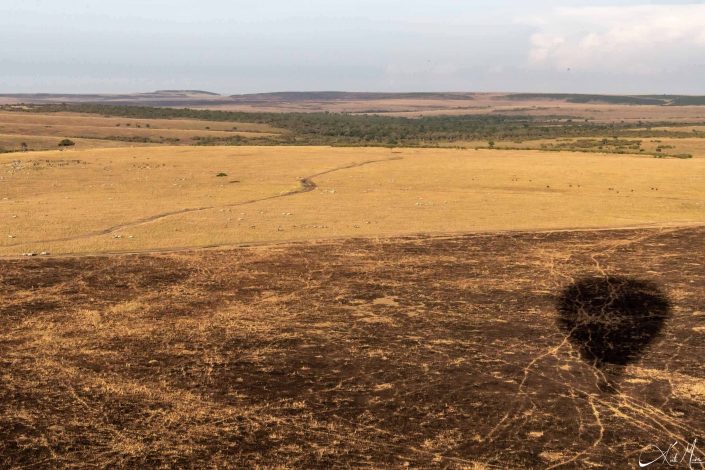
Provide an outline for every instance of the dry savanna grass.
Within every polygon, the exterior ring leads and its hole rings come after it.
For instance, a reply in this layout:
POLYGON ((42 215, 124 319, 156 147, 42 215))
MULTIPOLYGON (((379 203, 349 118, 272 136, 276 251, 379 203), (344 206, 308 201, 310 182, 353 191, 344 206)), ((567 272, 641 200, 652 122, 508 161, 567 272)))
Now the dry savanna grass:
POLYGON ((660 122, 705 123, 705 106, 622 104, 614 101, 596 101, 581 103, 571 102, 565 98, 546 96, 518 96, 505 93, 442 93, 423 96, 385 94, 378 96, 363 96, 347 93, 330 96, 323 96, 317 93, 288 97, 275 94, 239 96, 232 100, 224 96, 214 96, 178 92, 119 96, 97 98, 93 95, 62 95, 48 96, 0 97, 0 105, 22 102, 37 103, 79 103, 94 102, 203 109, 228 110, 248 112, 318 112, 378 114, 409 117, 455 115, 488 115, 493 114, 538 116, 567 116, 599 122, 660 122))
POLYGON ((542 117, 551 116, 568 116, 600 122, 683 122, 702 123, 705 119, 705 106, 667 106, 590 103, 573 103, 558 99, 534 98, 515 100, 507 99, 506 93, 473 93, 471 99, 448 98, 400 98, 321 100, 314 99, 290 101, 265 101, 257 103, 216 104, 199 106, 203 109, 214 109, 250 112, 323 112, 368 113, 407 117, 456 115, 486 115, 490 114, 523 115, 542 117))
POLYGON ((47 113, 28 113, 0 111, 0 123, 7 125, 13 124, 20 125, 32 125, 78 127, 95 127, 102 128, 125 127, 159 129, 202 130, 224 131, 229 132, 234 130, 238 131, 258 133, 279 133, 283 131, 264 124, 252 123, 242 123, 181 119, 140 119, 116 117, 108 117, 92 114, 84 114, 67 112, 47 113))
MULTIPOLYGON (((617 142, 639 142, 638 148, 630 148, 626 146, 622 149, 624 153, 637 155, 642 154, 647 156, 662 153, 667 156, 673 156, 686 154, 696 158, 705 158, 705 139, 698 137, 626 137, 620 138, 617 142)), ((493 140, 493 148, 508 150, 526 149, 541 150, 547 148, 563 147, 561 151, 569 150, 590 152, 601 154, 609 152, 616 147, 610 144, 614 137, 602 136, 591 137, 523 140, 493 140), (581 141, 597 142, 607 141, 600 149, 598 144, 592 144, 581 148, 581 141)), ((488 149, 490 143, 486 140, 448 142, 440 144, 443 148, 479 148, 488 149)), ((675 131, 679 128, 671 128, 675 131)))
POLYGON ((300 147, 145 147, 133 148, 0 155, 0 219, 3 227, 0 254, 13 256, 24 252, 91 253, 231 245, 345 237, 372 237, 423 233, 639 226, 651 224, 695 224, 705 222, 705 159, 657 159, 646 156, 527 151, 300 147))
POLYGON ((655 137, 653 138, 646 138, 642 139, 642 146, 646 151, 651 152, 655 151, 660 148, 669 153, 674 155, 681 154, 689 154, 696 158, 701 158, 705 157, 705 139, 696 137, 672 138, 674 137, 655 137))
POLYGON ((147 140, 154 143, 189 144, 195 143, 195 139, 240 137, 248 139, 254 139, 279 135, 284 131, 262 124, 250 123, 234 123, 173 119, 133 119, 106 117, 73 113, 57 113, 47 114, 12 112, 0 112, 0 150, 11 151, 21 150, 23 141, 30 150, 42 150, 55 149, 62 138, 70 138, 76 142, 78 148, 93 148, 118 147, 141 144, 140 140, 147 140), (131 140, 139 141, 137 143, 125 142, 131 140))
MULTIPOLYGON (((63 139, 69 137, 61 136, 40 135, 32 134, 0 134, 0 149, 9 153, 23 151, 23 144, 27 145, 27 150, 53 150, 59 148, 59 144, 63 139)), ((92 138, 81 138, 71 137, 70 140, 75 144, 72 149, 88 149, 109 148, 149 146, 154 144, 138 142, 130 142, 92 138)))
POLYGON ((388 114, 408 117, 422 115, 429 116, 452 115, 480 115, 489 114, 524 115, 541 117, 552 116, 568 116, 580 119, 588 119, 595 122, 660 122, 699 123, 705 121, 705 106, 662 106, 590 103, 583 104, 566 102, 561 100, 537 100, 507 101, 501 98, 491 96, 486 98, 480 98, 465 107, 456 108, 443 106, 433 110, 409 110, 401 112, 393 112, 388 114))

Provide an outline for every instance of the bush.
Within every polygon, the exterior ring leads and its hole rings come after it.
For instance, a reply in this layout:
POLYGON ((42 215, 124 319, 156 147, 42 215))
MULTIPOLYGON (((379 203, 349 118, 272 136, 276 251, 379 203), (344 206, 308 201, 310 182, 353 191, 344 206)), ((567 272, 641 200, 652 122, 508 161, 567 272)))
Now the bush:
POLYGON ((218 177, 226 177, 229 175, 225 174, 227 173, 221 172, 216 175, 218 177))
MULTIPOLYGON (((642 124, 615 122, 610 123, 584 122, 572 116, 558 115, 544 116, 498 115, 494 114, 461 116, 424 116, 415 118, 368 114, 304 113, 279 113, 245 112, 167 108, 154 108, 138 106, 115 106, 85 103, 72 105, 59 104, 34 106, 27 112, 77 112, 119 117, 126 119, 196 119, 205 121, 232 122, 232 130, 237 130, 239 123, 264 124, 281 130, 281 134, 252 141, 234 136, 222 137, 209 136, 198 141, 195 145, 282 145, 389 146, 435 147, 442 143, 475 141, 487 142, 483 147, 499 148, 498 143, 515 140, 525 141, 562 138, 573 139, 585 138, 591 140, 590 148, 601 146, 607 149, 633 146, 632 150, 638 152, 640 142, 632 138, 655 139, 662 137, 705 137, 705 132, 645 131, 642 124), (604 136, 615 136, 604 141, 604 136), (488 144, 496 141, 494 147, 488 144)), ((123 122, 123 127, 135 127, 136 123, 123 122)), ((203 126, 214 127, 207 122, 203 126)))
POLYGON ((60 147, 65 147, 74 146, 75 144, 76 143, 69 139, 64 139, 60 141, 58 145, 60 147))

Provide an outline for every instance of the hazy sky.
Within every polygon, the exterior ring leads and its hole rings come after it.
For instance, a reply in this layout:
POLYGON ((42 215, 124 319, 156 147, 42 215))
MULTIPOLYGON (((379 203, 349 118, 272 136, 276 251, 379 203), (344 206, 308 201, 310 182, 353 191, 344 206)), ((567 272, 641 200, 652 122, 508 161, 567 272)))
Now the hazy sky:
POLYGON ((404 91, 525 91, 705 94, 705 1, 555 0, 521 1, 499 0, 197 0, 0 0, 0 92, 129 92, 162 89, 203 89, 227 94, 295 90, 404 91))

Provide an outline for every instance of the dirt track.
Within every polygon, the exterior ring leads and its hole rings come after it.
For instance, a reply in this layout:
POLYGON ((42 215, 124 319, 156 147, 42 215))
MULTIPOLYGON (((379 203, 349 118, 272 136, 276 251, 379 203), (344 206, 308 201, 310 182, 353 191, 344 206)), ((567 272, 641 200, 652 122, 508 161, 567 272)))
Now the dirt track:
POLYGON ((7 405, 0 415, 0 465, 146 466, 297 467, 377 467, 384 466, 508 468, 589 467, 633 468, 646 447, 705 439, 704 338, 705 332, 705 228, 670 230, 481 234, 430 239, 348 240, 282 246, 159 255, 10 260, 0 262, 0 361, 3 372, 0 401, 7 405), (583 279, 609 277, 647 282, 667 299, 669 312, 628 365, 585 361, 582 345, 562 325, 559 303, 567 288, 583 279))
MULTIPOLYGON (((118 231, 165 219, 173 216, 221 208, 227 208, 240 207, 270 200, 288 197, 313 191, 317 188, 313 178, 343 170, 359 167, 380 162, 400 160, 404 157, 394 157, 390 158, 377 160, 370 160, 338 167, 311 175, 299 180, 300 188, 280 194, 240 202, 232 204, 213 206, 206 206, 194 208, 190 208, 160 213, 103 229, 89 232, 75 236, 44 240, 33 241, 32 244, 39 244, 80 240, 102 235, 108 235, 118 231)), ((12 247, 26 245, 26 243, 5 244, 5 247, 12 247)))

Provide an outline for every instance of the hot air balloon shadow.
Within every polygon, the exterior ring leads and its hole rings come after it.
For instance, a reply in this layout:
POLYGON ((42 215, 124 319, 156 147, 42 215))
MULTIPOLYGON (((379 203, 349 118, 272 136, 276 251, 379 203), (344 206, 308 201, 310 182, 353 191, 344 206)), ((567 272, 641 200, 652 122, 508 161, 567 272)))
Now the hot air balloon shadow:
POLYGON ((583 360, 594 366, 603 379, 597 385, 604 391, 613 392, 617 391, 617 382, 623 371, 625 366, 640 359, 648 347, 658 336, 671 314, 671 307, 668 299, 654 282, 619 276, 604 276, 583 278, 566 287, 560 295, 557 306, 559 314, 558 324, 567 334, 568 338, 580 353, 583 360))

